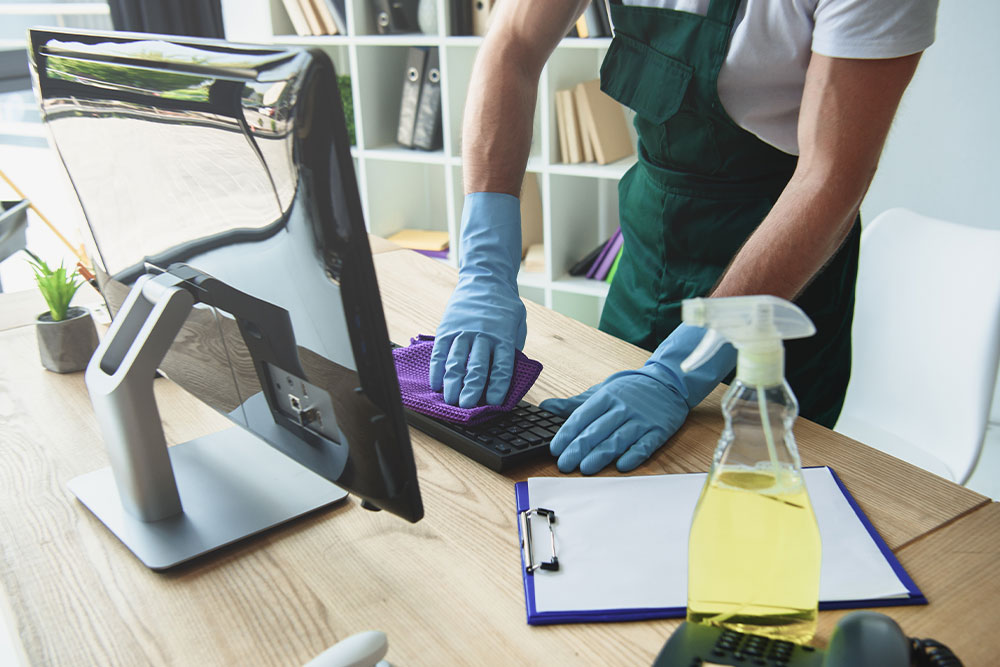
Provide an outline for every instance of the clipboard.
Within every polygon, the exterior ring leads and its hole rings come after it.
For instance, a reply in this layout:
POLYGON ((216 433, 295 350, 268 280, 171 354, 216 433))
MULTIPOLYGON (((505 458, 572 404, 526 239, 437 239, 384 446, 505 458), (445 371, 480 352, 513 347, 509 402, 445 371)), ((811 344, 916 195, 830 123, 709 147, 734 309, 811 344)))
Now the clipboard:
MULTIPOLYGON (((565 623, 629 621, 686 616, 687 528, 707 473, 671 475, 585 478, 532 478, 514 485, 527 621, 530 625, 565 623), (614 571, 604 565, 615 563, 614 571)), ((803 469, 824 543, 824 563, 821 575, 820 610, 924 604, 927 600, 872 525, 834 471, 826 466, 803 469), (839 580, 845 578, 852 582, 845 588, 839 580)))

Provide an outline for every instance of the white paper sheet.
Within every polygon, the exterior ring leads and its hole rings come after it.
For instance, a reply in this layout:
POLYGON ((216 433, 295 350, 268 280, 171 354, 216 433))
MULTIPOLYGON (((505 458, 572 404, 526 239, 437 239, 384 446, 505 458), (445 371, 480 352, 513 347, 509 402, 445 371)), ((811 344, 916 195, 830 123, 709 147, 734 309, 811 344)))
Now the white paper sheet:
MULTIPOLYGON (((560 567, 556 572, 537 570, 533 576, 537 612, 678 607, 686 606, 688 536, 691 518, 705 478, 704 473, 606 478, 529 478, 528 487, 529 506, 551 509, 556 513, 555 538, 560 567)), ((842 493, 828 467, 803 470, 820 531, 823 548, 820 589, 820 601, 864 600, 907 596, 908 592, 842 493)), ((545 552, 549 545, 543 522, 535 522, 532 531, 539 550, 545 552)))

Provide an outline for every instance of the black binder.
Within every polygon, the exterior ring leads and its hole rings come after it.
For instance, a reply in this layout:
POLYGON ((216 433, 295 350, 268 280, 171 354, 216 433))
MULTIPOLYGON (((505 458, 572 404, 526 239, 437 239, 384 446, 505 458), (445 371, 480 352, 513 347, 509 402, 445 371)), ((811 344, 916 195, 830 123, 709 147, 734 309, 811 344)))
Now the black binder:
POLYGON ((422 47, 410 47, 408 53, 404 72, 397 138, 398 143, 407 147, 413 147, 415 126, 426 62, 429 49, 422 47))
POLYGON ((373 0, 373 7, 376 29, 379 34, 404 33, 419 32, 419 28, 417 15, 418 9, 418 0, 373 0))
POLYGON ((437 49, 431 49, 427 56, 413 134, 413 147, 428 150, 436 150, 441 148, 441 101, 439 55, 437 49))
POLYGON ((451 34, 455 36, 463 36, 472 34, 471 21, 471 8, 469 0, 451 0, 451 34))

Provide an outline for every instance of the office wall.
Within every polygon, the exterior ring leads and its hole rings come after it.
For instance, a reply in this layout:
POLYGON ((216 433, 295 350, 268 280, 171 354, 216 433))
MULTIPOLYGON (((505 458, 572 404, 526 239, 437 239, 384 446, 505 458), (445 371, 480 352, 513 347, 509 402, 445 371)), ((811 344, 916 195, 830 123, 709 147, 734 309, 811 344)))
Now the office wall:
MULTIPOLYGON (((996 0, 940 0, 935 43, 925 52, 914 78, 903 99, 874 180, 862 207, 862 221, 870 220, 885 209, 901 206, 932 217, 1000 230, 1000 59, 1000 46, 995 33, 1000 21, 1000 3, 996 0)), ((1000 425, 1000 377, 993 401, 991 421, 1000 425)))
POLYGON ((1000 3, 995 0, 942 0, 939 8, 936 41, 924 54, 913 81, 903 99, 874 181, 862 207, 863 221, 889 208, 902 206, 930 216, 973 225, 1000 229, 1000 95, 1000 44, 997 40, 996 28, 1000 23, 1000 3))

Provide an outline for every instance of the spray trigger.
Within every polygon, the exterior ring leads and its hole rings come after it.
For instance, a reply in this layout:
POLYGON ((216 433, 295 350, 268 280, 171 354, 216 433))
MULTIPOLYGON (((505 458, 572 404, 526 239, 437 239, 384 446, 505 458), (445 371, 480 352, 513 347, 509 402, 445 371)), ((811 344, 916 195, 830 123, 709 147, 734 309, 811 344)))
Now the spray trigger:
POLYGON ((713 329, 708 329, 699 343, 693 351, 680 365, 681 370, 686 373, 698 367, 713 357, 719 350, 722 346, 728 342, 726 338, 717 331, 713 329))

